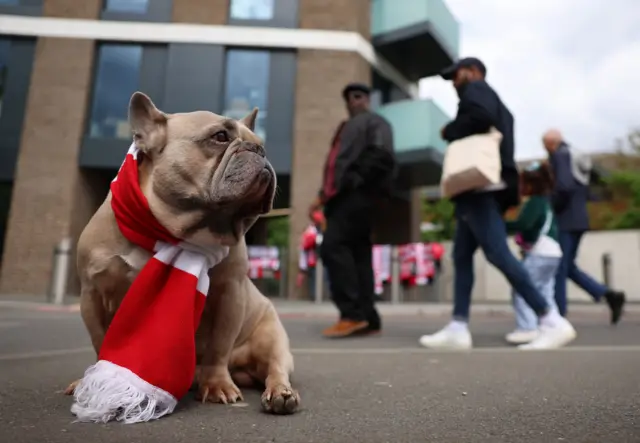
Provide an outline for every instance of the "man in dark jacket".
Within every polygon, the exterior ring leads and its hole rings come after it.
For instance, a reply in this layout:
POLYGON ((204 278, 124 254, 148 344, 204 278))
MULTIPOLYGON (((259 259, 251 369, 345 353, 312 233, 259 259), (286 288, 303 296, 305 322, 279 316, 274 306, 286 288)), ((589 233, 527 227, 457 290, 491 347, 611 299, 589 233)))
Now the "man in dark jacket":
POLYGON ((573 151, 567 143, 563 141, 561 133, 553 129, 546 132, 543 136, 543 143, 549 155, 549 160, 554 176, 554 188, 552 201, 558 222, 559 232, 559 243, 564 254, 557 274, 555 290, 555 298, 561 315, 565 316, 567 312, 567 277, 590 295, 596 302, 605 299, 611 311, 611 323, 616 324, 621 317, 626 298, 624 293, 612 290, 598 282, 578 268, 575 262, 581 239, 585 232, 589 230, 589 219, 587 210, 589 177, 591 171, 590 162, 585 162, 588 158, 580 156, 578 152, 573 151))
POLYGON ((385 119, 369 110, 369 87, 361 84, 350 84, 342 91, 349 115, 349 119, 341 123, 335 133, 325 166, 322 189, 310 208, 310 215, 324 205, 326 225, 320 252, 323 262, 327 269, 332 298, 340 313, 339 322, 323 331, 324 336, 333 338, 344 337, 359 333, 372 333, 381 331, 381 323, 379 315, 374 305, 374 278, 372 266, 372 220, 376 198, 389 193, 395 169, 392 127, 385 119))
POLYGON ((472 339, 468 327, 468 322, 474 278, 473 260, 476 250, 480 247, 488 261, 501 271, 513 287, 540 317, 540 331, 537 338, 522 348, 531 349, 550 349, 564 346, 575 338, 576 332, 570 323, 549 306, 532 282, 530 276, 507 246, 507 236, 503 214, 510 207, 519 203, 518 176, 514 158, 514 118, 497 94, 485 80, 486 66, 477 58, 464 58, 440 74, 445 80, 452 80, 460 98, 456 118, 442 129, 441 134, 444 139, 451 142, 473 135, 487 133, 493 127, 497 128, 503 136, 500 147, 502 170, 502 179, 499 184, 461 194, 454 198, 456 225, 453 256, 455 271, 453 320, 443 329, 435 334, 422 336, 420 342, 424 347, 465 349, 472 348, 472 339))

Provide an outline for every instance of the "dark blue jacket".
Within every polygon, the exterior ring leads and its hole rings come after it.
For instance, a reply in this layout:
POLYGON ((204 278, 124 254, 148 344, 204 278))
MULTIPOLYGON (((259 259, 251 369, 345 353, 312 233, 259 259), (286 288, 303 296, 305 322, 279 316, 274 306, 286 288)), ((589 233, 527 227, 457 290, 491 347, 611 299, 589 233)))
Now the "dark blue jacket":
POLYGON ((557 217, 559 231, 583 232, 589 230, 589 219, 587 209, 588 196, 589 194, 588 186, 582 184, 575 179, 572 172, 572 160, 568 145, 564 143, 550 156, 550 162, 554 176, 554 186, 552 200, 554 211, 557 217))
POLYGON ((495 192, 499 205, 503 211, 519 204, 519 184, 518 173, 514 157, 514 117, 497 94, 484 80, 468 83, 459 93, 460 99, 456 118, 445 127, 442 137, 449 142, 455 141, 471 135, 487 133, 492 126, 498 129, 503 135, 500 147, 500 151, 502 167, 502 177, 507 189, 495 192))

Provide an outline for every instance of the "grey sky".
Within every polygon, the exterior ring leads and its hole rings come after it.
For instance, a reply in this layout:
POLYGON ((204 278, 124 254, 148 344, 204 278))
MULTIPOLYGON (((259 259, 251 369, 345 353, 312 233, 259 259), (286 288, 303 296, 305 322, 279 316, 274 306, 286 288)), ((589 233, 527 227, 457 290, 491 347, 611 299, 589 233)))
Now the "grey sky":
MULTIPOLYGON (((631 127, 640 126, 640 88, 636 85, 640 66, 640 0, 445 0, 461 25, 461 56, 476 56, 484 61, 488 69, 487 78, 516 116, 516 156, 521 159, 543 156, 540 137, 545 128, 554 126, 562 130, 567 140, 584 150, 598 152, 612 149, 616 137, 623 136, 631 127)), ((451 84, 435 78, 421 81, 421 95, 433 98, 448 114, 455 114, 457 98, 451 84)))

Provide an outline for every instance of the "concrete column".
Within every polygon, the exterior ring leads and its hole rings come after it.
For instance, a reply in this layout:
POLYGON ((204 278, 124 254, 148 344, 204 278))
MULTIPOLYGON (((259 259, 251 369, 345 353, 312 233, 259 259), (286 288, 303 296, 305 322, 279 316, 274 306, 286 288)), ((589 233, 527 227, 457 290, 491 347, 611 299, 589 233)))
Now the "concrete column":
POLYGON ((291 188, 290 247, 289 298, 300 298, 295 287, 295 277, 297 273, 298 259, 296 252, 300 236, 309 222, 307 214, 308 207, 316 196, 322 181, 322 172, 332 136, 339 122, 346 117, 345 106, 340 92, 347 83, 355 81, 368 83, 370 79, 370 67, 359 55, 351 53, 315 50, 303 50, 298 52, 298 62, 296 92, 291 188), (318 82, 317 78, 323 78, 322 82, 318 82))
MULTIPOLYGON (((289 251, 288 296, 291 300, 307 297, 295 287, 298 264, 297 250, 300 237, 309 222, 307 214, 308 206, 317 195, 322 179, 322 172, 332 136, 339 122, 347 116, 340 91, 350 82, 371 83, 371 67, 359 54, 349 52, 314 50, 298 50, 297 70, 291 188, 291 206, 289 251)), ((322 29, 358 32, 368 39, 370 32, 370 0, 299 0, 300 29, 322 29)))
MULTIPOLYGON (((79 151, 84 130, 93 70, 94 41, 59 38, 38 38, 16 171, 0 276, 0 294, 42 294, 46 292, 51 269, 52 250, 61 237, 70 236, 75 240, 80 229, 93 213, 95 200, 87 189, 87 182, 77 165, 79 151)), ((44 0, 44 16, 96 19, 102 6, 101 0, 44 0)))

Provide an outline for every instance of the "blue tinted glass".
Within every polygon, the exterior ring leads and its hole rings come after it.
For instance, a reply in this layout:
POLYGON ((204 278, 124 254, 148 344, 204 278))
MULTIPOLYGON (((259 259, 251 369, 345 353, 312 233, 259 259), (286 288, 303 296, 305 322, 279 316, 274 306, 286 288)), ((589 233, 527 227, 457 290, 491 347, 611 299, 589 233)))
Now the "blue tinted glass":
POLYGON ((231 0, 230 5, 230 17, 236 19, 267 20, 273 19, 274 4, 274 0, 231 0))
POLYGON ((103 44, 99 47, 98 56, 98 65, 94 85, 93 98, 89 136, 99 138, 131 138, 131 133, 127 118, 129 98, 139 88, 139 74, 142 55, 142 47, 134 45, 103 44))
POLYGON ((2 105, 7 83, 8 70, 10 46, 10 40, 5 38, 0 38, 0 116, 2 113, 2 105))
POLYGON ((227 50, 224 115, 236 119, 240 119, 247 115, 255 106, 259 108, 258 118, 256 124, 255 133, 265 141, 266 135, 266 127, 269 81, 270 53, 266 51, 242 50, 227 50))
POLYGON ((112 12, 144 13, 147 11, 148 4, 149 0, 105 0, 105 10, 112 12))

